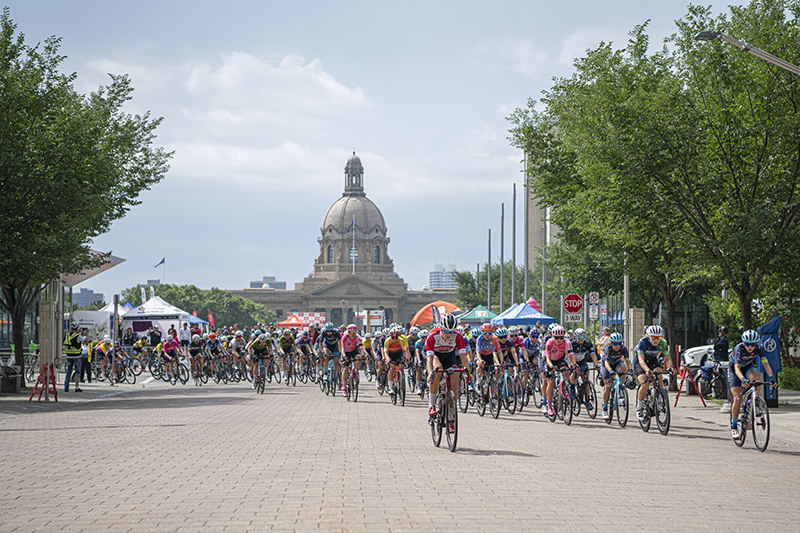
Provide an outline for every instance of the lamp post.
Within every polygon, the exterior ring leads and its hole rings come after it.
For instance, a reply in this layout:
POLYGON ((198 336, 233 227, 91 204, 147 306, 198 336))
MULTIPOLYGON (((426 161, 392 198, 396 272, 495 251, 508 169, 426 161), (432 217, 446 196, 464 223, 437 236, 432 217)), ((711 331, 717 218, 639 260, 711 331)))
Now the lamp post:
POLYGON ((800 67, 797 66, 757 48, 729 36, 721 32, 709 31, 702 31, 695 36, 695 40, 702 41, 711 41, 715 39, 720 39, 738 48, 743 51, 748 53, 800 76, 800 67))

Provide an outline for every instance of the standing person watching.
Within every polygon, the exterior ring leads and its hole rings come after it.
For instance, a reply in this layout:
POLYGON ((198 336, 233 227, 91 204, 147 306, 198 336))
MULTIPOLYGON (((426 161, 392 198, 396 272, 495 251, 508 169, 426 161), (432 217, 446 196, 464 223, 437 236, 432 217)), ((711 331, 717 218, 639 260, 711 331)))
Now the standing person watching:
POLYGON ((155 347, 162 343, 162 334, 157 325, 155 325, 150 328, 149 334, 150 338, 150 345, 155 347))
POLYGON ((90 361, 91 348, 87 328, 83 328, 81 335, 82 339, 81 352, 81 361, 80 380, 82 383, 86 379, 90 384, 92 380, 90 361))
POLYGON ((64 343, 66 350, 67 359, 65 383, 65 392, 69 392, 69 384, 74 374, 75 388, 75 392, 83 392, 79 387, 79 383, 81 370, 81 364, 82 338, 79 334, 77 324, 73 323, 70 327, 70 332, 67 333, 64 343))
POLYGON ((188 346, 192 337, 192 332, 188 327, 188 323, 184 322, 182 328, 178 332, 178 340, 179 338, 181 348, 184 348, 188 346))
POLYGON ((714 361, 723 361, 728 360, 729 344, 729 340, 727 336, 728 332, 728 328, 724 326, 718 327, 718 338, 714 345, 713 354, 714 361))

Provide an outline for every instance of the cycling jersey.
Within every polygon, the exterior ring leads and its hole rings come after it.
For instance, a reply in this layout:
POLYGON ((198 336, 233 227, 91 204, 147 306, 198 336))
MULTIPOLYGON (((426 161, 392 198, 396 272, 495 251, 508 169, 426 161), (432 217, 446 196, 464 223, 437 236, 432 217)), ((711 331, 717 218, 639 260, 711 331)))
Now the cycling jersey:
POLYGON ((202 341, 193 341, 189 343, 188 348, 190 352, 192 355, 196 355, 200 352, 203 347, 203 345, 202 341))
POLYGON ((513 361, 512 351, 514 350, 514 343, 510 339, 506 338, 498 341, 498 346, 500 351, 501 357, 507 361, 513 361))
POLYGON ((420 338, 415 344, 415 352, 419 352, 422 356, 425 352, 425 339, 420 338))
POLYGON ((594 349, 593 344, 587 339, 586 339, 572 343, 573 352, 575 357, 576 362, 580 362, 584 360, 591 350, 592 351, 594 349))
POLYGON ((255 354, 258 355, 266 354, 271 344, 269 340, 263 343, 256 339, 250 345, 250 346, 255 354))
POLYGON ((362 345, 362 338, 357 334, 352 337, 348 334, 345 334, 341 340, 342 351, 348 353, 357 352, 362 345))
POLYGON ((341 336, 339 332, 335 330, 325 331, 320 335, 320 343, 323 347, 328 348, 332 352, 337 352, 341 340, 341 336))
POLYGON ((395 354, 399 352, 402 352, 404 348, 408 348, 407 338, 403 335, 399 335, 398 337, 394 338, 390 336, 386 337, 384 344, 384 351, 391 354, 395 354))
POLYGON ((628 349, 624 345, 620 347, 618 351, 614 349, 610 342, 603 350, 602 362, 608 362, 612 369, 615 369, 618 364, 623 360, 629 358, 628 349))
POLYGON ((467 353, 464 338, 461 333, 457 332, 449 337, 446 341, 440 328, 435 328, 430 332, 425 345, 427 355, 437 357, 444 368, 449 368, 456 365, 456 355, 467 353))
POLYGON ((639 342, 637 346, 637 354, 644 355, 645 362, 649 361, 658 362, 668 353, 668 346, 666 341, 663 337, 656 346, 652 345, 649 337, 644 337, 639 342))
POLYGON ((490 355, 495 351, 499 351, 499 347, 496 338, 487 339, 486 335, 482 335, 477 338, 476 344, 476 350, 481 356, 485 356, 490 355))
POLYGON ((284 352, 288 352, 292 350, 296 344, 295 339, 291 336, 282 335, 279 339, 278 344, 279 342, 280 347, 284 352))
POLYGON ((529 357, 538 357, 540 350, 540 346, 537 338, 536 341, 528 336, 524 341, 524 348, 528 353, 529 357))
POLYGON ((559 345, 554 338, 550 338, 546 343, 543 355, 548 358, 553 362, 557 361, 565 357, 565 355, 573 353, 571 342, 565 338, 559 345))
POLYGON ((730 367, 734 367, 738 364, 743 368, 753 365, 759 358, 762 362, 766 360, 766 355, 762 346, 757 344, 751 353, 746 349, 744 343, 739 343, 734 348, 731 356, 730 367))
POLYGON ((222 347, 218 339, 214 339, 212 340, 208 340, 206 344, 206 350, 213 353, 217 353, 222 350, 221 349, 222 347))
POLYGON ((371 349, 372 343, 372 338, 365 338, 362 340, 362 344, 365 349, 365 350, 369 351, 371 349))
POLYGON ((520 336, 518 335, 514 337, 509 337, 513 342, 515 350, 519 353, 520 349, 524 347, 524 339, 520 336))
POLYGON ((246 342, 243 337, 235 338, 235 339, 229 343, 229 348, 232 350, 240 351, 246 349, 246 342))

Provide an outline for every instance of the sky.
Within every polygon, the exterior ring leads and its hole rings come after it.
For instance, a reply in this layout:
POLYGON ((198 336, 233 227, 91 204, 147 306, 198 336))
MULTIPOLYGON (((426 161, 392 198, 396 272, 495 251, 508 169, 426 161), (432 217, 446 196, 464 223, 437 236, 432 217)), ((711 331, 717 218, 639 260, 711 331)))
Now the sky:
POLYGON ((573 62, 603 41, 623 47, 633 27, 650 19, 649 34, 654 45, 675 31, 674 21, 686 15, 686 2, 667 0, 659 2, 586 0, 342 2, 328 1, 229 1, 5 0, 13 20, 31 45, 53 35, 62 37, 63 71, 77 73, 76 90, 86 94, 109 82, 108 73, 129 75, 135 90, 127 111, 163 118, 156 143, 175 154, 166 178, 141 195, 141 202, 92 245, 127 260, 81 285, 111 296, 148 279, 238 290, 265 276, 274 276, 292 288, 313 270, 323 216, 343 191, 345 162, 354 149, 364 163, 364 190, 385 216, 395 270, 415 291, 428 283, 428 274, 435 263, 456 264, 459 270, 472 270, 487 260, 487 229, 493 230, 493 261, 498 261, 501 203, 505 203, 505 258, 511 258, 511 208, 513 183, 517 183, 517 260, 522 263, 522 153, 509 144, 507 116, 551 86, 553 77, 571 76, 573 62), (166 269, 154 268, 165 257, 166 269))

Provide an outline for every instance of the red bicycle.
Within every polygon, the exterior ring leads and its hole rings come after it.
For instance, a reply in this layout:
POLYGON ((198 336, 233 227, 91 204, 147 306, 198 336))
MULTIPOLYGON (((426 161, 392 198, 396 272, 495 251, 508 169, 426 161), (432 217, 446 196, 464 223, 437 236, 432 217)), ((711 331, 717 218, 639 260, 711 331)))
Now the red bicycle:
MULTIPOLYGON (((431 376, 431 382, 436 373, 448 374, 445 380, 446 391, 444 395, 440 393, 437 398, 436 405, 437 416, 430 420, 432 440, 436 447, 440 447, 443 429, 447 434, 447 439, 449 448, 451 452, 455 452, 458 433, 458 406, 455 392, 451 389, 450 376, 454 373, 467 373, 464 368, 452 367, 448 369, 437 368, 431 376)), ((442 386, 440 377, 440 390, 442 386)))

